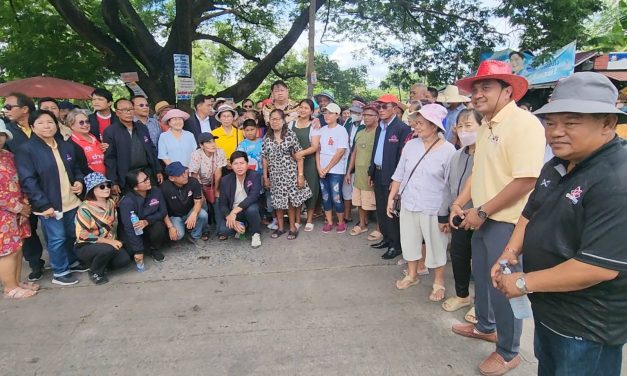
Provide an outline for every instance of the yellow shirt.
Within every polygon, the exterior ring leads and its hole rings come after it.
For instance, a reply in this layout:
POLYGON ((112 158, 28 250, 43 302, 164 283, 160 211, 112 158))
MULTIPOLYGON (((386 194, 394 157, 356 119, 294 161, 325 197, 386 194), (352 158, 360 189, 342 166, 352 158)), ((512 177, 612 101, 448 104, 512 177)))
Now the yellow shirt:
POLYGON ((624 139, 627 139, 627 124, 618 124, 616 130, 616 134, 617 132, 618 136, 624 139))
POLYGON ((212 134, 217 137, 218 137, 215 141, 217 147, 221 148, 224 152, 227 160, 228 160, 231 154, 236 150, 237 146, 244 138, 244 132, 240 130, 233 126, 229 135, 226 135, 224 129, 220 126, 212 131, 212 134))
MULTIPOLYGON (((532 114, 517 107, 514 101, 511 101, 488 122, 484 119, 478 132, 472 177, 471 194, 473 205, 477 207, 484 204, 495 197, 500 192, 515 178, 538 177, 542 168, 546 142, 544 129, 540 121, 532 114)), ((516 224, 529 196, 525 196, 512 205, 495 213, 489 213, 489 218, 496 221, 516 224)))
POLYGON ((54 156, 58 171, 60 183, 60 187, 62 207, 62 212, 66 212, 71 210, 77 208, 81 203, 80 199, 71 191, 71 184, 69 180, 68 175, 58 150, 58 146, 55 140, 54 146, 50 146, 52 150, 54 156))

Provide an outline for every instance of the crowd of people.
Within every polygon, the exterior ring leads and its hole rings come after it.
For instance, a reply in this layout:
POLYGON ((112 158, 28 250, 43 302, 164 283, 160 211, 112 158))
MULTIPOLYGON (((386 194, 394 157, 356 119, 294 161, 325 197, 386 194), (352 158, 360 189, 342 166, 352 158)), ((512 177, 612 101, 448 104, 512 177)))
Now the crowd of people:
POLYGON ((296 240, 300 231, 314 231, 316 217, 323 217, 322 233, 349 231, 349 236, 367 236, 372 248, 384 250, 381 257, 407 267, 395 287, 403 291, 419 283, 419 277, 434 274, 429 299, 450 313, 466 307, 466 323, 453 324, 452 331, 462 336, 495 343, 495 350, 478 365, 483 375, 502 375, 521 364, 519 349, 523 322, 509 300, 526 295, 531 299, 535 324, 535 347, 539 375, 619 375, 627 327, 623 322, 627 297, 625 236, 621 230, 627 223, 627 151, 615 128, 627 118, 616 106, 617 90, 606 77, 595 73, 577 73, 557 84, 550 102, 534 112, 520 102, 529 87, 524 77, 513 74, 510 64, 489 60, 482 63, 476 74, 446 87, 442 92, 421 84, 412 86, 407 104, 388 93, 371 102, 357 96, 345 108, 336 103, 331 93, 325 92, 299 102, 290 99, 288 86, 282 81, 272 83, 270 99, 256 104, 248 98, 239 107, 230 99, 197 94, 192 115, 162 101, 155 104, 152 116, 148 99, 142 96, 114 100, 110 92, 100 88, 91 93, 92 114, 51 98, 41 98, 38 103, 18 92, 6 96, 4 107, 7 122, 0 122, 0 274, 5 298, 20 299, 36 296, 44 270, 43 247, 36 228, 43 232, 54 285, 72 285, 79 282, 74 273, 87 272, 95 285, 107 283, 107 271, 131 266, 144 273, 146 255, 161 263, 168 243, 186 241, 195 247, 210 239, 249 238, 252 249, 262 246, 262 226, 270 228, 270 239, 296 240), (455 291, 447 298, 444 273, 450 251, 455 291), (28 283, 21 280, 22 256, 29 263, 28 283), (474 280, 474 299, 470 294, 471 275, 474 280))

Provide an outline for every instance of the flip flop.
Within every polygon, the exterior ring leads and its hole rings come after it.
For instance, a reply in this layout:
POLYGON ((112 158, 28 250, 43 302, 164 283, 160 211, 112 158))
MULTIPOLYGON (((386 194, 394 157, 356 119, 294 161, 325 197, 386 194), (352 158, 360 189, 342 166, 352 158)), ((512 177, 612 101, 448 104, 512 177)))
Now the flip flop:
POLYGON ((313 231, 314 229, 314 224, 312 223, 306 223, 305 228, 304 226, 304 231, 309 232, 313 231))
POLYGON ((297 238, 298 236, 298 231, 292 232, 294 231, 289 231, 287 237, 288 240, 293 240, 297 238))
POLYGON ((368 231, 367 227, 365 228, 360 227, 359 225, 355 225, 352 229, 351 228, 350 235, 355 236, 359 235, 368 231))
POLYGON ((435 283, 433 283, 432 292, 429 297, 430 300, 434 302, 438 302, 443 300, 445 296, 444 297, 444 293, 446 289, 445 287, 439 284, 435 283), (443 293, 441 298, 437 298, 436 295, 439 291, 442 291, 443 293))
POLYGON ((445 311, 449 312, 453 312, 458 310, 464 307, 470 306, 471 304, 471 299, 465 300, 456 296, 447 299, 442 303, 442 307, 445 311))
POLYGON ((278 230, 274 230, 271 235, 271 238, 278 238, 284 234, 286 232, 283 230, 276 229, 278 230))
POLYGON ((419 282, 418 278, 412 280, 409 276, 405 276, 402 280, 398 280, 396 283, 396 288, 400 290, 404 290, 410 287, 418 284, 419 282))
MULTIPOLYGON (((422 276, 429 275, 429 271, 428 268, 420 271, 417 271, 417 275, 420 276, 422 276)), ((408 270, 406 269, 404 270, 403 271, 403 275, 407 275, 408 274, 408 270)), ((396 263, 399 265, 402 265, 401 261, 400 260, 396 263)), ((406 261, 405 263, 402 264, 406 264, 406 261)))
POLYGON ((372 241, 377 241, 381 239, 383 235, 382 234, 382 233, 377 230, 374 230, 368 235, 367 240, 372 241))
POLYGON ((473 324, 477 324, 478 320, 477 320, 475 311, 475 307, 474 306, 465 314, 464 319, 468 322, 473 324))
POLYGON ((33 291, 33 290, 23 288, 18 286, 7 293, 4 293, 3 295, 5 299, 15 300, 19 300, 31 297, 37 294, 37 291, 33 291))
POLYGON ((223 234, 220 234, 218 237, 219 241, 226 241, 228 238, 228 236, 223 234))

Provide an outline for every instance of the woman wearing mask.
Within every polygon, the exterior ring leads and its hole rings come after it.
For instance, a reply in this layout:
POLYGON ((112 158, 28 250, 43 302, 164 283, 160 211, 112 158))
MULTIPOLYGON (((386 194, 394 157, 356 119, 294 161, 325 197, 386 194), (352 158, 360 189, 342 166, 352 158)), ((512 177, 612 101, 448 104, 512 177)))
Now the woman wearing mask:
POLYGON ((421 251, 423 239, 426 245, 425 266, 434 269, 435 273, 432 292, 428 298, 432 301, 440 301, 444 299, 444 269, 447 259, 446 252, 449 239, 447 230, 438 228, 438 212, 443 200, 443 191, 447 180, 450 159, 455 151, 454 146, 443 139, 440 134, 446 132, 442 122, 447 113, 445 108, 436 104, 424 105, 419 112, 416 130, 419 138, 410 141, 403 149, 399 163, 393 176, 387 206, 387 214, 391 219, 394 214, 394 197, 399 193, 401 197, 400 224, 401 245, 404 259, 408 262, 408 274, 401 280, 397 281, 396 287, 402 290, 418 283, 418 262, 422 257, 421 251))
MULTIPOLYGON (((448 217, 453 200, 459 195, 472 171, 476 139, 482 116, 477 111, 465 109, 461 111, 458 117, 456 129, 462 148, 456 151, 452 156, 449 169, 449 177, 444 192, 445 196, 439 211, 440 218, 448 217)), ((451 297, 442 303, 442 308, 448 312, 452 312, 471 305, 472 301, 469 294, 469 287, 471 272, 471 241, 473 230, 451 228, 452 235, 450 252, 455 283, 456 296, 451 297)), ((473 307, 465 316, 468 322, 477 323, 473 307)), ((439 226, 442 231, 449 230, 448 219, 445 224, 441 220, 439 226)), ((471 201, 463 209, 465 210, 474 207, 471 201)))
POLYGON ((272 205, 277 212, 278 229, 272 233, 271 238, 279 238, 284 232, 284 211, 288 210, 289 225, 290 229, 288 235, 289 240, 297 239, 298 231, 296 227, 296 220, 299 213, 298 209, 311 195, 311 191, 304 178, 304 159, 294 160, 294 155, 302 149, 294 132, 288 129, 283 110, 273 109, 269 115, 270 127, 264 138, 262 147, 263 163, 263 176, 264 186, 270 189, 272 198, 272 205))
MULTIPOLYGON (((319 193, 319 178, 316 166, 315 154, 319 147, 320 135, 319 130, 314 129, 312 125, 314 106, 313 102, 309 99, 304 99, 299 103, 298 112, 298 118, 289 124, 289 128, 295 133, 303 150, 296 153, 295 158, 304 160, 304 174, 305 180, 312 191, 312 195, 305 203, 307 210, 306 224, 303 230, 308 232, 314 229, 313 219, 315 206, 319 193)), ((300 215, 296 221, 300 226, 300 215)))

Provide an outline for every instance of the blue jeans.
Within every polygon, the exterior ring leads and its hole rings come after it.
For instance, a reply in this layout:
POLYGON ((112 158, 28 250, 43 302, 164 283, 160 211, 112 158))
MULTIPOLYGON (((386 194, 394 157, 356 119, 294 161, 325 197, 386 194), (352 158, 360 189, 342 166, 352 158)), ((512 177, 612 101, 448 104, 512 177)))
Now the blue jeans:
POLYGON ((344 213, 344 208, 342 194, 342 187, 344 178, 344 174, 337 174, 327 173, 325 177, 320 179, 320 184, 322 196, 322 204, 324 211, 330 211, 334 208, 337 213, 344 213))
MULTIPOLYGON (((194 239, 200 239, 202 235, 203 229, 208 221, 208 216, 207 212, 203 209, 201 209, 197 217, 196 225, 191 231, 191 237, 194 239)), ((178 239, 176 240, 180 240, 185 236, 186 227, 185 222, 191 213, 193 208, 188 214, 182 217, 170 217, 171 221, 173 225, 177 230, 178 234, 178 239)))
MULTIPOLYGON (((241 212, 236 216, 236 220, 244 223, 247 229, 247 232, 251 234, 260 233, 261 218, 258 204, 254 203, 256 204, 251 204, 248 208, 241 212)), ((236 232, 226 226, 226 221, 223 216, 218 233, 221 235, 231 236, 235 236, 236 232)))
POLYGON ((548 328, 539 321, 535 319, 534 348, 535 355, 538 360, 538 376, 619 376, 621 372, 623 345, 606 345, 576 337, 566 336, 548 328))
POLYGON ((55 277, 60 277, 70 274, 69 267, 78 260, 74 252, 74 244, 76 240, 76 233, 75 216, 78 209, 73 209, 63 214, 63 218, 58 220, 54 217, 48 218, 40 217, 43 232, 47 241, 47 247, 51 266, 55 277))

